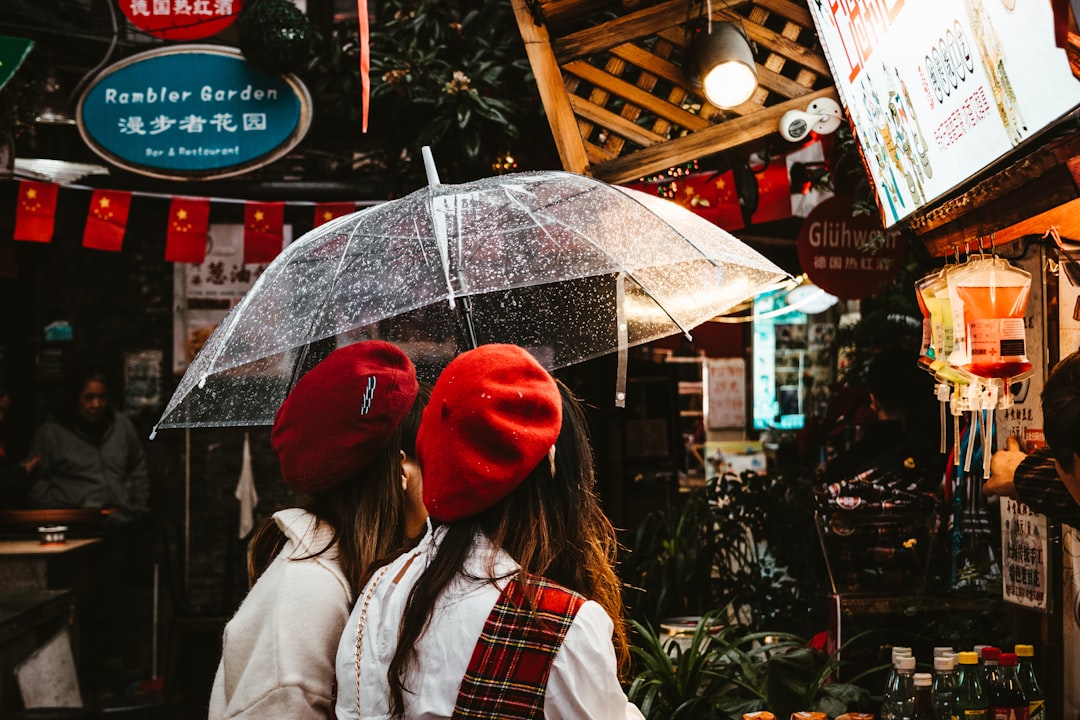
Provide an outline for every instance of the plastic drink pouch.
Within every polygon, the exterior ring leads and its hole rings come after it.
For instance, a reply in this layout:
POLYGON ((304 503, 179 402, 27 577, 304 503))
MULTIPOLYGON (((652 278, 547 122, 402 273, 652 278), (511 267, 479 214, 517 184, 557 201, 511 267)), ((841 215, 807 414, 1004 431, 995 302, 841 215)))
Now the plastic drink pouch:
POLYGON ((949 282, 950 294, 962 302, 965 333, 965 347, 963 361, 956 364, 976 376, 986 378, 1015 378, 1030 371, 1033 367, 1026 355, 1026 333, 1024 319, 1031 280, 1029 273, 1013 266, 1003 259, 995 257, 970 262, 963 271, 951 273, 949 282))

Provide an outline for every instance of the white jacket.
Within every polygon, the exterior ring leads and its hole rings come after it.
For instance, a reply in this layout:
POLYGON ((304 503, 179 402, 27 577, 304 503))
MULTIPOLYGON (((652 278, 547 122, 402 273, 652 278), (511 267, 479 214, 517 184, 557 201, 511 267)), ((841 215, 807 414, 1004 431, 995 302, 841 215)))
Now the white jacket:
MULTIPOLYGON (((406 683, 411 691, 405 694, 405 718, 450 718, 476 642, 507 580, 472 580, 465 576, 489 578, 494 555, 494 577, 505 577, 519 568, 508 554, 493 547, 485 536, 479 534, 463 570, 437 601, 427 630, 417 642, 417 662, 406 683)), ((336 666, 338 685, 337 720, 357 720, 356 642, 358 625, 365 603, 367 607, 361 652, 359 717, 372 720, 389 718, 387 669, 397 646, 398 630, 408 594, 436 551, 445 533, 444 527, 426 535, 417 547, 394 561, 383 574, 377 573, 357 600, 338 647, 336 666)), ((592 720, 642 718, 640 711, 628 701, 618 681, 612 637, 613 625, 604 608, 590 600, 581 607, 555 656, 546 690, 544 709, 546 718, 578 718, 592 720)))
POLYGON ((292 508, 277 512, 273 517, 288 541, 251 590, 224 630, 223 656, 216 673, 209 706, 208 720, 240 719, 245 720, 331 718, 332 685, 334 678, 334 654, 352 604, 351 589, 337 562, 337 546, 318 556, 307 557, 325 547, 333 531, 304 509, 292 508))

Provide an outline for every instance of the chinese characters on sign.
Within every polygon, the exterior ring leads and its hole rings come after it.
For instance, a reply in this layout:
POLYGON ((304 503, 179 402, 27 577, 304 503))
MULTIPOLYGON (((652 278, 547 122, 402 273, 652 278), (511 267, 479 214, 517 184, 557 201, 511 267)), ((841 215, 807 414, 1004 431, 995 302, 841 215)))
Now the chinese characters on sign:
POLYGON ((875 221, 867 215, 857 216, 852 215, 853 199, 847 196, 834 196, 821 203, 812 210, 803 222, 797 242, 800 264, 812 281, 824 290, 840 298, 855 299, 867 297, 876 293, 898 275, 903 264, 905 244, 894 235, 885 235, 875 221))
POLYGON ((243 5, 243 0, 120 0, 119 5, 128 19, 135 27, 157 37, 169 40, 191 40, 209 37, 223 31, 235 20, 243 5))
POLYGON ((707 396, 708 428, 713 429, 744 429, 746 425, 746 407, 745 362, 742 358, 714 358, 707 361, 707 396))
MULTIPOLYGON (((250 288, 266 268, 266 263, 244 264, 244 226, 237 224, 215 224, 210 226, 210 248, 202 263, 177 263, 174 268, 174 322, 173 373, 182 374, 217 326, 250 288)), ((284 236, 282 244, 287 245, 291 241, 292 227, 287 225, 283 229, 284 236)))
POLYGON ((1003 498, 1001 502, 1002 532, 1002 551, 1003 599, 1008 602, 1045 611, 1049 611, 1048 579, 1049 559, 1046 517, 1035 513, 1024 504, 1012 499, 1003 498))
POLYGON ((221 46, 193 45, 169 47, 142 53, 112 66, 96 78, 80 103, 78 113, 79 128, 91 149, 115 164, 143 174, 174 179, 207 179, 235 175, 270 162, 285 154, 302 139, 310 124, 311 108, 309 92, 296 77, 271 75, 248 65, 239 51, 221 46))
POLYGON ((1080 101, 1080 87, 1071 72, 1065 52, 1054 43, 1054 18, 1051 4, 988 0, 832 0, 808 4, 877 195, 877 203, 888 228, 970 179, 1043 129, 1068 114, 1080 101))

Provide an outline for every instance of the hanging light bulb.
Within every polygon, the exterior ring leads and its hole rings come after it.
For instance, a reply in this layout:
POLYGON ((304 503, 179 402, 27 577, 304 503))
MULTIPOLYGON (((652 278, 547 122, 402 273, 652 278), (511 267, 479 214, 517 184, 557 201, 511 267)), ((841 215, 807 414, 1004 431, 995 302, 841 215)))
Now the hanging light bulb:
POLYGON ((750 98, 757 86, 756 68, 750 43, 743 29, 734 23, 726 22, 710 23, 695 36, 689 48, 684 69, 692 86, 702 90, 707 100, 717 107, 728 108, 742 104, 750 98))

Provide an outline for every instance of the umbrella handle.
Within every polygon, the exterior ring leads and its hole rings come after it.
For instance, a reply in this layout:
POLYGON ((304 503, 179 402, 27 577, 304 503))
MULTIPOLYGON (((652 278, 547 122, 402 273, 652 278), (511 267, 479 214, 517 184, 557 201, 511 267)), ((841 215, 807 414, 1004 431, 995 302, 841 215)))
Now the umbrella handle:
POLYGON ((433 155, 430 146, 426 145, 422 147, 422 155, 429 186, 435 186, 440 184, 438 172, 433 159, 433 155))

